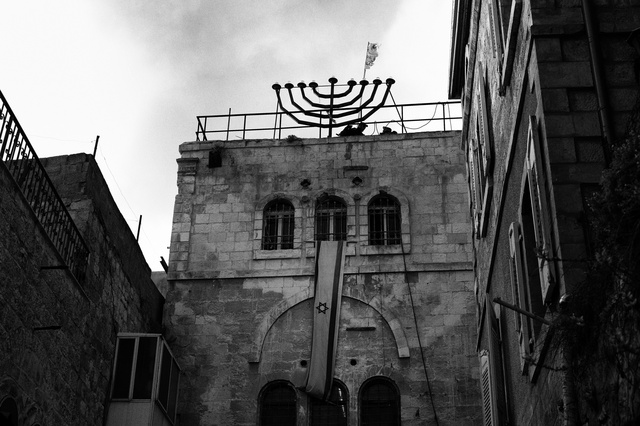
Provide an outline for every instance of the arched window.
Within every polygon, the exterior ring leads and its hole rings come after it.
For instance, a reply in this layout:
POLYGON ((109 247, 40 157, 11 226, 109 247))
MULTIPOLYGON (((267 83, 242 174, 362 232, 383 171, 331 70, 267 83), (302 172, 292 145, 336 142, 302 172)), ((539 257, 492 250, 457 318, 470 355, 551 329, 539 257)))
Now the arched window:
POLYGON ((317 201, 315 213, 315 221, 316 227, 315 240, 331 240, 335 241, 342 240, 346 240, 347 228, 347 211, 346 204, 339 198, 330 196, 326 196, 321 198, 317 201))
POLYGON ((310 404, 310 414, 311 420, 310 425, 315 426, 319 425, 326 426, 346 426, 349 403, 349 399, 346 387, 341 383, 334 380, 328 401, 312 398, 310 404))
POLYGON ((18 408, 13 398, 7 396, 0 405, 0 425, 5 426, 18 426, 18 408))
POLYGON ((272 201, 265 206, 263 218, 263 231, 262 250, 293 249, 294 219, 294 207, 289 201, 282 199, 277 199, 272 201))
POLYGON ((401 243, 401 214, 400 203, 392 196, 385 194, 380 194, 372 199, 368 205, 369 245, 392 245, 401 243))
POLYGON ((296 406, 297 402, 296 393, 293 387, 285 381, 278 381, 267 384, 260 394, 260 426, 296 426, 297 410, 296 406))
POLYGON ((360 393, 360 422, 361 426, 391 426, 400 425, 400 398, 396 386, 389 379, 379 377, 368 380, 362 385, 360 393))

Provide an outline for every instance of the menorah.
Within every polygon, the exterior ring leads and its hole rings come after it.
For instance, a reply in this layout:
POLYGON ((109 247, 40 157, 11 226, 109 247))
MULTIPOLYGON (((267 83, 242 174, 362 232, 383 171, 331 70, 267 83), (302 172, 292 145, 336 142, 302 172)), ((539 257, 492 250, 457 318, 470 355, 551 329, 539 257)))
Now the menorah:
POLYGON ((359 82, 360 90, 344 102, 336 103, 336 99, 346 98, 354 92, 354 87, 359 84, 352 79, 347 82, 347 88, 338 94, 336 88, 337 78, 332 77, 328 80, 330 84, 329 93, 321 93, 318 89, 319 85, 315 81, 308 84, 301 82, 297 84, 303 100, 317 110, 306 110, 296 102, 292 91, 295 86, 291 82, 284 85, 288 92, 290 103, 296 110, 292 111, 286 108, 283 104, 280 93, 282 86, 276 82, 272 87, 276 92, 279 108, 298 124, 329 129, 329 137, 331 137, 333 128, 346 126, 365 121, 385 104, 388 95, 395 80, 391 78, 386 78, 386 90, 380 102, 374 106, 369 105, 374 101, 378 88, 383 83, 379 78, 373 79, 373 87, 367 100, 364 100, 365 88, 370 83, 364 79, 359 82), (310 88, 316 96, 325 102, 313 102, 307 95, 306 88, 310 88), (317 119, 312 122, 307 118, 317 119), (362 114, 363 110, 367 110, 366 114, 362 114))

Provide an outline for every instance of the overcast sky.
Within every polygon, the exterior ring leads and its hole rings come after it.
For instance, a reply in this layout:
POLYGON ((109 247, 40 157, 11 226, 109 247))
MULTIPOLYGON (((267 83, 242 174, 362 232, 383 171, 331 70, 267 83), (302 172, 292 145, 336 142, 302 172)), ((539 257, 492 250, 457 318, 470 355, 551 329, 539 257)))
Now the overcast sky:
POLYGON ((367 75, 367 79, 392 77, 397 81, 392 92, 397 103, 447 101, 451 0, 36 0, 4 1, 0 18, 2 49, 0 56, 0 87, 40 157, 93 151, 96 135, 101 135, 96 159, 115 199, 135 235, 140 214, 143 218, 139 242, 152 269, 160 271, 159 256, 168 259, 179 143, 195 140, 196 115, 235 113, 274 112, 276 100, 271 84, 315 80, 322 84, 334 75, 342 84, 351 78, 362 79, 367 42, 380 42, 379 56, 367 75))

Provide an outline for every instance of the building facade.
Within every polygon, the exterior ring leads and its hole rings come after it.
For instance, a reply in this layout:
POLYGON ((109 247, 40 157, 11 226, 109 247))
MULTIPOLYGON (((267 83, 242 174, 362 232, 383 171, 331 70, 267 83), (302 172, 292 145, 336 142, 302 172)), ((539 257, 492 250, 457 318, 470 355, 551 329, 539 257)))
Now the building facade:
POLYGON ((92 156, 83 154, 59 157, 39 161, 6 101, 2 97, 0 138, 3 142, 0 169, 0 277, 0 424, 8 426, 97 425, 104 423, 108 405, 117 335, 122 332, 161 332, 163 300, 150 278, 150 270, 128 226, 118 210, 92 156))
POLYGON ((553 340, 552 332, 570 304, 571 295, 585 281, 589 246, 588 213, 589 197, 597 190, 602 174, 610 159, 612 146, 623 139, 634 120, 638 93, 637 53, 627 41, 633 30, 640 27, 640 6, 635 2, 616 1, 456 0, 454 10, 449 97, 462 99, 464 119, 461 144, 466 154, 469 173, 470 213, 473 219, 474 278, 477 286, 478 324, 478 359, 481 369, 485 425, 619 424, 617 413, 623 411, 611 395, 608 378, 594 377, 589 393, 576 396, 575 375, 567 352, 553 340))
POLYGON ((476 425, 480 420, 480 393, 476 354, 475 313, 471 262, 470 227, 467 209, 464 157, 459 148, 459 131, 313 139, 251 140, 192 142, 181 144, 170 259, 165 324, 177 359, 183 370, 179 406, 181 424, 200 425, 433 424, 437 417, 440 425, 476 425), (319 240, 344 243, 343 279, 333 380, 328 402, 307 395, 303 389, 313 355, 314 312, 324 310, 314 299, 315 276, 323 277, 315 256, 319 240))

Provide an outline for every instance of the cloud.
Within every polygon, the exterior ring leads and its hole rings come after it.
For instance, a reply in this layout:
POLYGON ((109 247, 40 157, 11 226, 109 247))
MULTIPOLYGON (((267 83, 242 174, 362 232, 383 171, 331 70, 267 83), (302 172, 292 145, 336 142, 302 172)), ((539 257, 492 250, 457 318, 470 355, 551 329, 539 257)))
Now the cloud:
POLYGON ((4 46, 0 80, 3 91, 29 134, 50 137, 36 140, 39 155, 53 155, 79 151, 92 152, 94 135, 101 134, 98 161, 117 200, 121 195, 109 177, 113 173, 129 203, 117 202, 135 229, 139 213, 144 215, 146 224, 152 224, 146 258, 155 260, 159 251, 167 258, 165 249, 169 238, 179 142, 195 139, 196 115, 208 114, 241 113, 275 111, 275 99, 271 84, 315 80, 324 85, 331 75, 343 82, 362 77, 367 41, 382 43, 380 55, 366 77, 396 77, 393 93, 399 103, 427 100, 428 83, 445 93, 448 61, 442 50, 448 51, 449 19, 442 17, 442 8, 450 9, 451 1, 433 0, 96 0, 24 0, 7 3, 0 17, 0 37, 12 41, 4 46), (60 139, 76 139, 85 141, 81 148, 68 150, 60 139))

